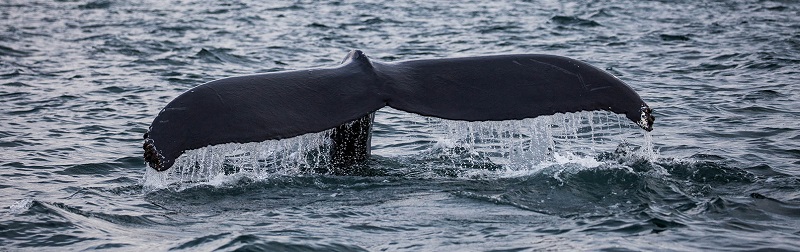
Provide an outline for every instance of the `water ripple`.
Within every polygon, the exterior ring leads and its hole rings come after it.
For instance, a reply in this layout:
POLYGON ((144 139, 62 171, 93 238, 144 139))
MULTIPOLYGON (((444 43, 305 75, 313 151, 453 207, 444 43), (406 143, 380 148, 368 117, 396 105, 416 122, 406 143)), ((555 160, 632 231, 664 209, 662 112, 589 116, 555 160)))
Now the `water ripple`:
POLYGON ((223 3, 190 0, 178 2, 54 1, 10 1, 0 2, 0 108, 0 193, 6 197, 0 201, 0 246, 12 249, 83 249, 290 250, 596 250, 626 248, 633 250, 793 250, 797 249, 800 161, 798 118, 800 47, 798 5, 788 1, 494 1, 437 2, 303 1, 287 3, 243 0, 223 3), (386 61, 508 53, 548 53, 575 57, 607 70, 630 84, 655 109, 658 120, 652 136, 658 155, 651 159, 632 154, 639 145, 582 150, 584 160, 516 169, 490 162, 503 157, 492 151, 479 155, 462 146, 451 146, 434 134, 436 123, 397 111, 380 110, 374 128, 374 158, 358 177, 308 173, 265 178, 236 172, 202 183, 173 184, 151 192, 142 184, 141 138, 155 115, 174 97, 203 82, 235 75, 337 65, 349 49, 362 49, 374 60, 386 61), (666 242, 674 247, 653 247, 666 242))

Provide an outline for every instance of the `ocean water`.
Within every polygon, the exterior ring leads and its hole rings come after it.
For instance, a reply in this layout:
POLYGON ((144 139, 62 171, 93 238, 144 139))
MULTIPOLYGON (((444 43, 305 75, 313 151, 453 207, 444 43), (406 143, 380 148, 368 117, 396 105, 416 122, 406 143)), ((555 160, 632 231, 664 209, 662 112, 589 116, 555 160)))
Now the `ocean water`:
POLYGON ((800 250, 800 26, 800 4, 796 1, 544 1, 105 1, 40 1, 2 0, 0 8, 0 250, 228 251, 233 250, 295 251, 519 251, 564 250, 655 251, 800 250), (585 112, 514 121, 474 123, 438 120, 386 108, 377 112, 373 140, 373 156, 360 171, 348 174, 318 174, 296 158, 321 139, 314 134, 281 142, 207 148, 185 155, 185 160, 213 160, 159 174, 147 168, 142 157, 142 137, 158 111, 177 95, 204 82, 236 75, 337 65, 350 49, 361 49, 374 60, 388 61, 511 53, 541 53, 562 55, 586 61, 622 78, 655 109, 655 130, 647 134, 622 117, 602 112, 585 112), (281 162, 251 162, 239 155, 244 151, 269 153, 281 162))

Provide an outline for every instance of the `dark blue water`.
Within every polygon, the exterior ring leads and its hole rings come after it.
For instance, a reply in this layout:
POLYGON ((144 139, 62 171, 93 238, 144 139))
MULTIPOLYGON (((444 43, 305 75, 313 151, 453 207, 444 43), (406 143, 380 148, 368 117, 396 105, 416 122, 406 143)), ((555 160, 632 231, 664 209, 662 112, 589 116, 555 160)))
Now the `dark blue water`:
POLYGON ((674 250, 800 250, 800 5, 795 1, 540 1, 450 2, 306 1, 267 3, 260 1, 10 1, 0 3, 0 250, 158 250, 379 251, 674 250), (352 49, 362 49, 374 60, 386 61, 508 53, 548 53, 578 58, 611 72, 630 84, 656 110, 655 130, 648 136, 624 119, 601 113, 581 113, 514 122, 474 124, 441 121, 392 110, 380 110, 376 118, 373 157, 362 172, 345 176, 313 173, 290 166, 249 168, 210 165, 218 172, 153 174, 142 161, 142 136, 159 110, 184 90, 214 79, 243 74, 336 65, 352 49), (525 136, 504 133, 531 129, 525 136), (481 132, 478 138, 464 132, 481 132))

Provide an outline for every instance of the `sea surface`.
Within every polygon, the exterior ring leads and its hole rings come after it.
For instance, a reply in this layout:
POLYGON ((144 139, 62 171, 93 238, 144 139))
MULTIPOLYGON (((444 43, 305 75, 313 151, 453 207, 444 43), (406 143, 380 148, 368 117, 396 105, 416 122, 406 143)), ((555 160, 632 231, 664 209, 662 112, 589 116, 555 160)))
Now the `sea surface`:
POLYGON ((779 250, 800 252, 800 2, 736 0, 724 1, 510 1, 220 1, 0 0, 0 251, 112 250, 117 251, 260 251, 702 251, 779 250), (655 130, 647 134, 623 117, 605 112, 582 112, 514 121, 469 123, 428 118, 387 108, 377 112, 374 128, 372 158, 357 172, 338 174, 316 172, 305 163, 253 164, 242 160, 242 151, 266 151, 288 159, 306 153, 320 138, 319 133, 275 142, 209 147, 184 156, 188 164, 209 153, 220 161, 158 173, 144 165, 141 138, 158 112, 177 95, 204 82, 231 76, 337 65, 351 49, 362 49, 373 61, 392 61, 516 53, 556 54, 586 61, 625 80, 655 111, 655 130))

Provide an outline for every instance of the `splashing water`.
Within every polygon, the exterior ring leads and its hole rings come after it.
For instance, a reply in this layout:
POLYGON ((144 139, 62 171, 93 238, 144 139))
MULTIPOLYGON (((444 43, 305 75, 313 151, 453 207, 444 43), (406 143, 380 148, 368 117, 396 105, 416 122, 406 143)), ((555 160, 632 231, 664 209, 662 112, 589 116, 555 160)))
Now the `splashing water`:
POLYGON ((24 212, 29 209, 32 205, 33 203, 33 199, 29 198, 25 198, 16 202, 10 206, 9 207, 8 212, 9 212, 13 214, 20 214, 24 212))
POLYGON ((179 157, 171 168, 164 172, 157 172, 151 169, 146 170, 143 186, 150 188, 162 188, 174 183, 211 182, 220 177, 243 173, 255 178, 260 179, 278 176, 290 176, 305 173, 329 163, 329 156, 324 154, 329 152, 331 144, 330 136, 331 130, 317 133, 312 133, 286 139, 241 144, 231 143, 209 146, 187 151, 179 157))
POLYGON ((440 120, 440 130, 443 136, 440 140, 439 148, 450 157, 461 157, 463 161, 459 165, 475 166, 488 161, 493 164, 502 165, 506 171, 529 170, 542 164, 563 163, 575 162, 595 166, 597 162, 593 156, 605 150, 612 150, 622 143, 628 144, 628 140, 641 140, 639 151, 649 159, 655 159, 656 155, 652 150, 652 137, 648 133, 642 138, 634 132, 642 132, 635 125, 628 123, 626 118, 612 113, 595 111, 561 114, 520 120, 472 122, 440 120))
MULTIPOLYGON (((652 136, 646 131, 643 138, 636 133, 641 131, 624 117, 605 111, 594 111, 562 114, 519 120, 472 122, 447 120, 435 118, 424 118, 431 126, 428 133, 435 136, 436 141, 421 155, 433 160, 432 166, 448 166, 462 171, 459 176, 470 177, 500 170, 500 176, 517 176, 531 173, 556 164, 577 164, 583 167, 596 167, 602 164, 595 156, 623 145, 630 146, 629 140, 640 140, 638 155, 648 160, 655 160, 657 153, 653 151, 652 136)), ((308 134, 287 139, 241 144, 232 143, 210 146, 187 151, 177 159, 173 167, 164 173, 147 169, 143 183, 146 188, 163 188, 172 184, 190 184, 195 183, 218 184, 227 177, 242 175, 257 179, 264 179, 282 176, 295 176, 315 172, 315 168, 324 167, 329 164, 330 138, 331 130, 308 134)))

